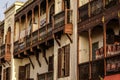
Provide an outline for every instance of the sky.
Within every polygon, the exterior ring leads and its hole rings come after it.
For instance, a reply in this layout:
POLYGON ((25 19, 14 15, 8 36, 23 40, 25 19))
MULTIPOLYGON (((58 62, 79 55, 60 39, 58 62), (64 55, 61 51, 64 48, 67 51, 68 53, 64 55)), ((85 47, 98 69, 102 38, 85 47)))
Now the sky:
POLYGON ((0 20, 1 22, 4 18, 4 13, 6 9, 6 5, 7 3, 7 8, 11 6, 15 1, 20 1, 25 2, 27 0, 0 0, 0 20))

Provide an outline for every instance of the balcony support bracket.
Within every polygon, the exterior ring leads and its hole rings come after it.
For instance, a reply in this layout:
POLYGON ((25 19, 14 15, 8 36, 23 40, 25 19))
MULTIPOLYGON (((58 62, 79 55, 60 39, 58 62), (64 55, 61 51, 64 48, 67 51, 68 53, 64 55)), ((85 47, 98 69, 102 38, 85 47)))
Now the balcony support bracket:
POLYGON ((35 51, 35 53, 36 59, 39 65, 39 67, 41 67, 41 63, 39 59, 39 52, 35 51))
POLYGON ((28 54, 28 58, 31 64, 33 69, 34 69, 34 65, 29 55, 28 54))
POLYGON ((2 63, 3 67, 5 67, 5 65, 6 64, 2 63))
POLYGON ((48 65, 48 61, 46 55, 46 50, 44 48, 42 51, 44 59, 45 59, 47 65, 48 65))
POLYGON ((73 42, 73 41, 70 36, 71 35, 67 34, 66 35, 70 41, 72 44, 73 42))
POLYGON ((9 64, 7 65, 12 65, 7 61, 5 61, 9 64))
POLYGON ((55 41, 57 42, 58 46, 61 46, 59 39, 58 40, 55 36, 55 41))

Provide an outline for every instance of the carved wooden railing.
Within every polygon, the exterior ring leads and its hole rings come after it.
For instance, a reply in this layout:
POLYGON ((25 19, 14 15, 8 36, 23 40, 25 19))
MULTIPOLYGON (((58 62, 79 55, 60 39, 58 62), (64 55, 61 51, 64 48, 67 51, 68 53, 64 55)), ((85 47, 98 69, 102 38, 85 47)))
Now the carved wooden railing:
POLYGON ((119 56, 111 57, 113 58, 108 58, 106 62, 106 69, 107 75, 110 75, 115 74, 120 72, 120 54, 119 56))
POLYGON ((36 31, 32 33, 32 44, 36 43, 37 41, 38 43, 38 30, 36 30, 36 31))
POLYGON ((65 9, 65 11, 61 11, 61 12, 55 15, 54 16, 53 23, 54 27, 54 31, 57 32, 60 30, 64 30, 64 33, 72 34, 72 27, 73 29, 72 22, 72 10, 68 9, 65 9))
POLYGON ((80 6, 78 9, 78 13, 79 17, 78 22, 80 22, 90 18, 96 15, 98 15, 103 12, 104 12, 104 10, 108 9, 116 5, 118 5, 119 1, 120 0, 105 0, 105 8, 104 5, 103 0, 93 0, 89 2, 84 5, 80 6))
POLYGON ((52 23, 48 23, 50 24, 47 24, 47 37, 52 36, 53 28, 52 23))
POLYGON ((88 19, 89 15, 88 17, 88 3, 78 8, 79 14, 79 21, 83 21, 87 19, 88 19))
POLYGON ((91 14, 91 16, 94 16, 100 14, 103 10, 103 0, 94 0, 90 2, 91 14))
POLYGON ((5 54, 5 45, 4 43, 1 47, 1 55, 0 56, 4 56, 5 54))
POLYGON ((65 25, 65 11, 63 11, 59 13, 54 16, 54 29, 56 29, 60 27, 65 25))
POLYGON ((19 50, 23 50, 26 46, 25 41, 25 36, 23 40, 19 42, 19 50))
POLYGON ((18 46, 18 42, 20 41, 16 41, 15 43, 14 41, 14 53, 17 53, 19 47, 18 46))
POLYGON ((107 9, 116 5, 119 3, 119 0, 105 0, 105 8, 107 8, 107 9))
POLYGON ((26 47, 29 47, 31 43, 31 35, 27 35, 26 38, 26 47))
POLYGON ((40 39, 38 40, 43 40, 47 37, 46 34, 47 33, 46 30, 46 25, 44 26, 39 29, 39 31, 40 35, 39 33, 40 37, 39 36, 40 39))

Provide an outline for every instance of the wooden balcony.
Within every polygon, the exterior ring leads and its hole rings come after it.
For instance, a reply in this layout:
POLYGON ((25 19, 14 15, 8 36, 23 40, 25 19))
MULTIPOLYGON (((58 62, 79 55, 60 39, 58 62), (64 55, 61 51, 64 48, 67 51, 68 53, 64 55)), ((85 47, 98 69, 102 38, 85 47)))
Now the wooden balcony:
POLYGON ((118 16, 118 12, 120 9, 119 0, 110 0, 112 1, 107 0, 105 1, 105 5, 104 7, 103 0, 93 0, 89 2, 82 6, 78 8, 78 13, 79 17, 78 22, 78 32, 80 32, 89 28, 93 27, 97 25, 101 25, 104 17, 104 21, 107 22, 111 19, 114 18, 116 18, 118 16), (109 14, 110 13, 112 14, 109 14))
POLYGON ((5 56, 5 45, 4 43, 1 47, 1 56, 0 54, 1 57, 5 56))
POLYGON ((19 47, 18 46, 18 41, 17 41, 15 42, 14 43, 14 53, 17 53, 19 47))
POLYGON ((58 31, 63 31, 65 33, 72 34, 73 27, 72 22, 72 10, 66 9, 66 10, 59 13, 54 16, 54 31, 53 29, 54 33, 60 32, 58 31))
POLYGON ((31 37, 32 41, 32 44, 36 44, 34 43, 38 42, 38 37, 39 39, 38 34, 38 30, 36 30, 36 31, 32 33, 32 39, 31 37))
POLYGON ((15 56, 21 53, 25 53, 24 52, 29 50, 29 52, 31 48, 39 46, 39 45, 44 43, 52 39, 53 39, 53 37, 52 32, 53 34, 52 24, 48 24, 44 26, 43 26, 40 28, 36 30, 28 35, 27 35, 21 40, 17 40, 19 41, 14 42, 14 54, 15 56))
POLYGON ((12 60, 11 59, 11 55, 10 50, 11 45, 9 44, 3 44, 1 47, 1 55, 0 56, 1 62, 8 61, 12 60))
POLYGON ((111 58, 107 58, 106 61, 106 69, 107 75, 112 75, 120 72, 120 57, 119 59, 120 55, 116 55, 118 56, 115 56, 111 58))
POLYGON ((50 23, 46 26, 47 28, 47 40, 51 40, 49 39, 53 38, 53 28, 52 23, 50 23))
POLYGON ((43 44, 46 46, 50 46, 51 44, 51 40, 53 45, 53 35, 61 31, 64 31, 65 34, 72 34, 72 27, 73 29, 72 20, 72 10, 70 10, 66 9, 66 10, 59 13, 54 16, 54 20, 50 23, 47 24, 43 26, 42 27, 41 25, 39 29, 35 29, 34 32, 30 33, 29 35, 27 34, 24 38, 19 40, 19 41, 14 42, 14 55, 17 55, 21 53, 25 53, 24 52, 29 50, 30 52, 30 49, 34 47, 35 49, 38 45, 39 47, 42 43, 43 44), (50 45, 46 45, 45 44, 46 42, 48 42, 46 43, 50 45))
POLYGON ((40 34, 39 35, 40 39, 39 40, 41 41, 46 40, 47 36, 47 30, 46 32, 47 28, 46 25, 42 27, 39 29, 40 34))

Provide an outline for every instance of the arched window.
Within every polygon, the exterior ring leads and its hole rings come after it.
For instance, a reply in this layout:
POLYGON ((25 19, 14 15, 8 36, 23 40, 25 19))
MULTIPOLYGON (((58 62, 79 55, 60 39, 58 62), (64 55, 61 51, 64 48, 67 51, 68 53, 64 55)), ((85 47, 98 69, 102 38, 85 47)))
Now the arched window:
POLYGON ((64 8, 67 9, 65 8, 70 9, 70 0, 64 0, 64 8))
POLYGON ((54 3, 50 8, 50 14, 49 18, 50 22, 49 20, 50 24, 52 21, 52 16, 53 16, 55 12, 54 3))
POLYGON ((9 27, 7 32, 6 39, 6 43, 9 44, 10 44, 11 40, 11 27, 9 27))

